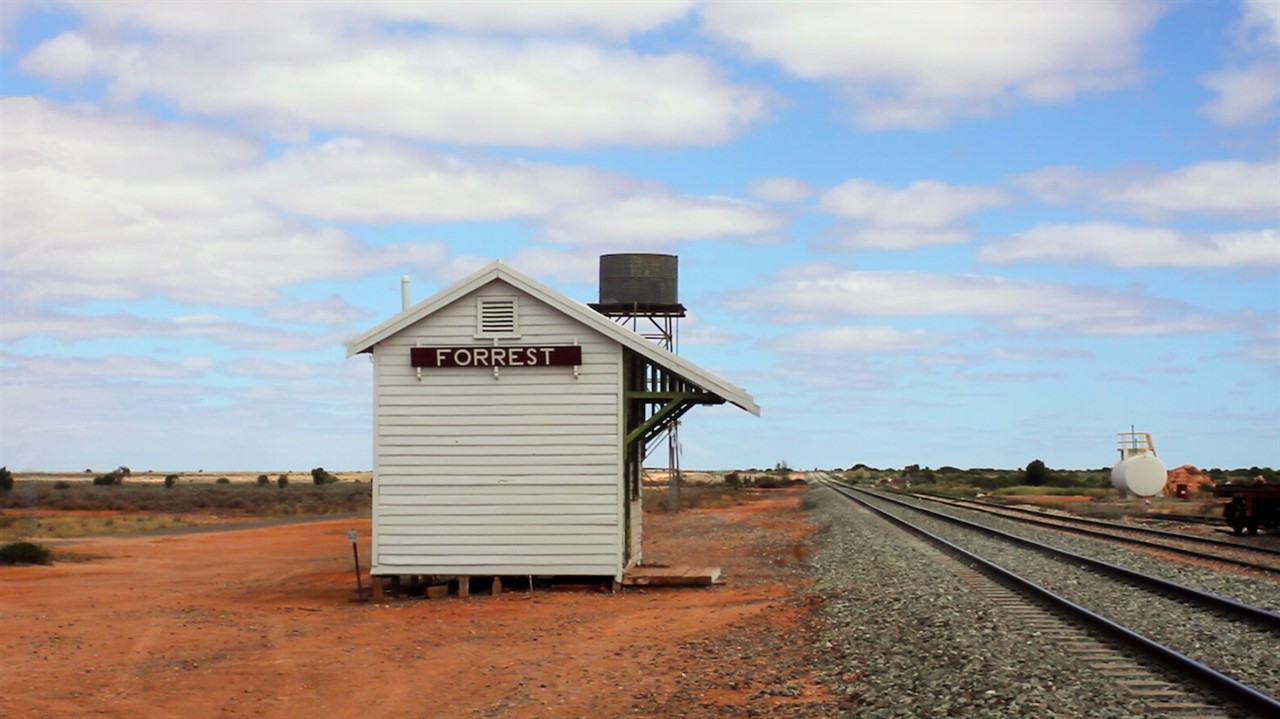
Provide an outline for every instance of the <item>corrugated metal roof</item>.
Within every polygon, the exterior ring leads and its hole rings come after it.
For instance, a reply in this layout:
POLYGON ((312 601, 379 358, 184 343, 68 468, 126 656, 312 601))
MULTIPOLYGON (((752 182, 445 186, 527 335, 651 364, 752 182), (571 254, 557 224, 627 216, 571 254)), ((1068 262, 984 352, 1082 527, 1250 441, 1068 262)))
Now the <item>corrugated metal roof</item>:
POLYGON ((346 343, 348 357, 370 351, 373 346, 491 282, 499 280, 521 290, 643 356, 689 382, 757 416, 761 410, 749 393, 604 316, 587 306, 513 269, 500 261, 495 261, 464 279, 385 321, 346 343))

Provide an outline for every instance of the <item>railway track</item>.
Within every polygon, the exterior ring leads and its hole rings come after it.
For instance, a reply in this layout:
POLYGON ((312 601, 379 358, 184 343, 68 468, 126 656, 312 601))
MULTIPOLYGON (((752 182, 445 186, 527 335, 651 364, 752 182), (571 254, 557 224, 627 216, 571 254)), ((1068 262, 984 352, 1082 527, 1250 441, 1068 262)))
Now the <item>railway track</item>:
POLYGON ((1216 563, 1226 563, 1274 575, 1280 575, 1280 550, 1232 541, 1088 518, 1046 513, 1040 510, 1001 505, 975 500, 944 498, 930 495, 912 493, 905 496, 1040 526, 1121 543, 1145 547, 1180 558, 1189 558, 1216 563))
POLYGON ((976 575, 967 581, 992 593, 992 602, 1024 619, 1048 641, 1068 647, 1102 673, 1114 677, 1118 688, 1144 700, 1154 713, 1172 716, 1253 716, 1280 716, 1280 656, 1273 649, 1280 640, 1280 614, 1147 575, 1141 575, 1056 548, 1037 548, 1033 560, 1027 550, 1038 543, 979 526, 892 498, 848 487, 821 475, 815 478, 832 489, 934 543, 1004 585, 997 588, 976 575), (1073 629, 1046 615, 1043 606, 1086 626, 1107 643, 1085 634, 1072 636, 1073 629), (1227 703, 1233 709, 1206 704, 1188 685, 1194 686, 1227 703), (1158 677, 1135 663, 1130 652, 1165 668, 1158 677), (1032 600, 1019 599, 1003 587, 1010 587, 1032 600), (1175 632, 1169 624, 1182 626, 1175 632))

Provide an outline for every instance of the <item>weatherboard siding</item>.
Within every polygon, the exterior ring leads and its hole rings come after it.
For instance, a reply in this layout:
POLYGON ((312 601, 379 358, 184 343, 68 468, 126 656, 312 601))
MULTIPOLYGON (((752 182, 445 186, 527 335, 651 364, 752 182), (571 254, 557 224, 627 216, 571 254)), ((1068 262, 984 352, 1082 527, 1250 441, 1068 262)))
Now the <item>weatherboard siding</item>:
POLYGON ((621 346, 527 294, 495 280, 378 343, 375 349, 375 572, 381 574, 511 574, 620 575, 622 566, 620 393, 621 346), (501 367, 497 379, 491 367, 422 368, 420 381, 408 358, 413 346, 493 347, 493 340, 476 340, 476 296, 518 296, 519 339, 501 339, 498 346, 580 345, 584 356, 576 379, 571 366, 501 367))

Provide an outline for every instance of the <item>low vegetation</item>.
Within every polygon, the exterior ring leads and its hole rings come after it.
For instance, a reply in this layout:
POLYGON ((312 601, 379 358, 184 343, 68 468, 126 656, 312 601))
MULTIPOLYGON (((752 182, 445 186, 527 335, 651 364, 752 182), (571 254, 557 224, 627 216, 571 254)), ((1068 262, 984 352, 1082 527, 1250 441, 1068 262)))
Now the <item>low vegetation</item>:
POLYGON ((286 491, 262 491, 256 482, 167 482, 140 482, 118 485, 22 479, 9 493, 0 494, 0 539, 79 536, 89 534, 167 529, 231 520, 357 513, 368 512, 371 505, 371 487, 370 483, 338 482, 321 485, 290 486, 286 491))
POLYGON ((41 545, 26 541, 10 543, 0 546, 0 565, 35 564, 49 564, 52 560, 52 551, 41 545))

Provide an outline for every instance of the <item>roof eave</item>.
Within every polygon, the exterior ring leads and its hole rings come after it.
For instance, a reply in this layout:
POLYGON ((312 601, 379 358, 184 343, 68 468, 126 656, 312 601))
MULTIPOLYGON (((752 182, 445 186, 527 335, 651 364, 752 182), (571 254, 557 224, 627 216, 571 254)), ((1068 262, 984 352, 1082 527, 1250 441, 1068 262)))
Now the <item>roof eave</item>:
POLYGON ((494 261, 442 292, 398 314, 346 343, 348 357, 371 351, 376 344, 465 295, 496 279, 500 279, 577 319, 678 374, 704 390, 756 416, 760 416, 760 408, 746 390, 726 382, 590 308, 586 305, 551 289, 499 261, 494 261))

